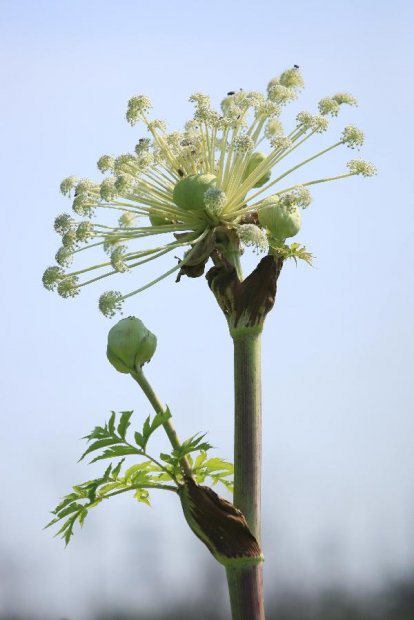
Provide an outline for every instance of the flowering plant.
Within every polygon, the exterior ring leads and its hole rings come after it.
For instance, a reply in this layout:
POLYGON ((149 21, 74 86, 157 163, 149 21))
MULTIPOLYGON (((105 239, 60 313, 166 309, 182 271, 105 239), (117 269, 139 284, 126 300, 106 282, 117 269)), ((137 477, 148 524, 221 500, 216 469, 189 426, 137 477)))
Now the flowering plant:
POLYGON ((46 289, 56 289, 62 297, 75 297, 85 285, 118 273, 124 273, 180 248, 184 249, 184 257, 159 277, 131 292, 108 291, 101 295, 98 305, 105 316, 111 317, 121 309, 123 301, 175 272, 194 277, 203 274, 205 264, 217 248, 235 260, 243 245, 256 247, 257 251, 310 260, 311 256, 298 244, 286 245, 284 241, 299 232, 301 218, 299 210, 308 207, 311 202, 309 187, 315 184, 360 174, 366 176, 375 174, 375 166, 360 159, 349 160, 347 172, 334 176, 291 185, 285 183, 289 175, 308 163, 343 145, 357 149, 363 144, 363 132, 352 126, 347 126, 337 141, 272 178, 272 173, 281 168, 287 158, 308 140, 328 129, 328 116, 337 116, 342 105, 356 105, 355 97, 345 92, 319 101, 319 114, 298 112, 295 126, 286 134, 280 118, 284 106, 296 98, 304 80, 295 66, 269 82, 266 95, 250 91, 229 92, 221 104, 221 111, 214 110, 208 96, 197 92, 190 97, 195 106, 194 116, 181 132, 168 132, 163 121, 149 119, 148 112, 152 106, 148 97, 141 95, 129 100, 126 117, 129 124, 143 123, 151 136, 139 138, 134 152, 114 157, 104 154, 97 163, 99 171, 110 174, 100 183, 71 176, 61 183, 61 192, 69 197, 74 192, 73 212, 84 219, 79 221, 66 212, 55 219, 55 230, 62 235, 62 245, 56 253, 57 265, 47 269, 42 277, 46 289), (104 262, 69 271, 73 259, 81 256, 85 249, 102 247, 109 257, 104 262), (144 249, 139 249, 139 242, 147 238, 167 234, 175 239, 144 249), (118 220, 112 223, 103 217, 107 215, 118 214, 118 220))
POLYGON ((220 563, 226 567, 233 620, 264 620, 260 534, 261 399, 260 387, 260 339, 266 315, 274 305, 278 277, 287 257, 311 263, 312 255, 299 242, 287 243, 301 229, 301 211, 311 204, 311 185, 358 175, 371 176, 377 172, 372 164, 356 158, 348 162, 346 172, 324 178, 288 184, 287 178, 303 166, 343 145, 357 150, 363 143, 363 132, 352 125, 345 127, 337 140, 300 162, 283 167, 288 157, 310 139, 328 130, 328 117, 337 116, 342 105, 357 105, 354 96, 342 92, 319 101, 317 114, 298 112, 294 127, 286 132, 280 119, 284 106, 297 98, 304 81, 296 65, 268 83, 266 94, 248 91, 229 92, 222 102, 220 111, 214 110, 208 96, 197 92, 190 97, 196 112, 181 132, 168 132, 164 122, 147 117, 152 104, 143 94, 129 100, 126 117, 131 126, 141 121, 151 137, 140 137, 134 152, 114 157, 105 154, 97 161, 100 172, 109 174, 101 183, 69 177, 60 184, 63 195, 74 193, 73 210, 80 220, 65 212, 55 219, 55 230, 62 235, 62 245, 56 255, 57 265, 45 269, 43 285, 65 297, 75 297, 84 286, 118 273, 124 273, 181 248, 183 256, 162 275, 130 292, 106 291, 99 298, 99 309, 111 319, 126 300, 177 271, 177 277, 201 277, 210 258, 213 265, 205 276, 227 320, 234 344, 235 412, 234 473, 232 464, 207 454, 211 447, 201 434, 181 442, 173 426, 171 411, 159 400, 143 372, 143 366, 151 360, 156 348, 156 337, 135 316, 120 320, 109 332, 107 355, 115 369, 134 378, 155 410, 155 417, 146 419, 141 430, 128 437, 132 412, 113 413, 106 425, 96 427, 86 438, 90 444, 82 457, 95 453, 93 461, 122 458, 110 464, 100 478, 75 486, 56 508, 50 525, 63 521, 59 533, 69 542, 76 522, 82 525, 89 510, 111 496, 132 490, 137 500, 149 504, 149 490, 162 489, 178 493, 187 523, 220 563), (173 450, 155 457, 147 450, 150 435, 163 426, 173 450), (105 261, 70 271, 73 258, 85 256, 84 250, 101 247, 107 254, 105 261), (265 255, 249 276, 244 279, 240 259, 246 246, 265 255), (220 481, 233 495, 232 503, 218 496, 210 487, 220 481), (146 238, 168 234, 170 239, 147 248, 146 238), (105 210, 118 218, 112 223, 102 217, 105 210), (134 458, 133 465, 123 470, 124 458, 134 458))

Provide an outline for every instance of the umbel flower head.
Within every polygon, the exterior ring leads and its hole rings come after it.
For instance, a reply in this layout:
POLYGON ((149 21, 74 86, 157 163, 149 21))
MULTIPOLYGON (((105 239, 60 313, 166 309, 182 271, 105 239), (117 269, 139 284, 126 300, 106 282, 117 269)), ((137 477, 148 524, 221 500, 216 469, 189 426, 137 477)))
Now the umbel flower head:
MULTIPOLYGON (((298 113, 293 127, 286 132, 280 119, 283 107, 296 99, 304 81, 296 65, 269 82, 266 93, 242 90, 228 93, 218 110, 214 109, 207 94, 195 93, 189 98, 195 107, 194 115, 181 131, 168 132, 163 121, 150 119, 148 114, 152 106, 148 97, 141 95, 132 98, 128 103, 126 119, 133 126, 139 123, 146 127, 149 135, 139 138, 134 151, 117 156, 103 155, 98 161, 98 169, 107 176, 100 183, 70 176, 61 183, 63 195, 73 196, 73 215, 63 213, 55 219, 55 230, 63 239, 55 256, 57 264, 46 269, 42 281, 48 290, 56 290, 63 297, 75 297, 83 286, 116 274, 122 274, 168 253, 182 252, 182 258, 157 278, 128 293, 109 291, 101 294, 98 307, 108 318, 121 311, 124 300, 176 272, 193 277, 201 275, 209 258, 218 252, 234 256, 235 249, 240 253, 245 246, 253 246, 256 250, 293 257, 299 244, 285 245, 285 240, 299 232, 301 220, 299 211, 311 203, 310 185, 356 175, 371 176, 377 172, 373 165, 360 159, 350 161, 346 172, 333 176, 288 185, 287 178, 303 166, 341 146, 359 149, 363 142, 363 132, 352 126, 345 127, 337 140, 298 163, 291 162, 289 156, 303 144, 328 130, 328 116, 336 117, 342 105, 357 105, 354 97, 346 92, 323 98, 319 103, 319 115, 304 111, 298 113), (72 261, 89 248, 102 248, 107 257, 99 263, 71 270, 72 261), (147 237, 159 237, 167 234, 170 239, 155 242, 151 248, 144 242, 147 237)), ((310 256, 302 251, 297 257, 310 256)))

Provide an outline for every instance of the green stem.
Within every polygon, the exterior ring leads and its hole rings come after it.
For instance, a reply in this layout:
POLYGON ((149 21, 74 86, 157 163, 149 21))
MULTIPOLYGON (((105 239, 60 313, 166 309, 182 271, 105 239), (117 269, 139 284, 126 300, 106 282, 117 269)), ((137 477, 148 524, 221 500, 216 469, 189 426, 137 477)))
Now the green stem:
POLYGON ((104 499, 115 496, 132 490, 136 490, 142 488, 147 489, 159 489, 172 491, 177 493, 177 487, 172 485, 168 485, 155 483, 145 483, 147 484, 131 485, 130 487, 112 492, 106 494, 101 497, 104 499))
POLYGON ((240 249, 238 240, 233 237, 226 239, 222 245, 221 249, 224 256, 229 263, 233 265, 236 271, 240 283, 243 279, 243 273, 240 258, 240 249))
MULTIPOLYGON (((234 343, 235 418, 234 461, 234 505, 242 511, 253 534, 260 544, 260 508, 261 486, 261 368, 260 361, 261 339, 261 329, 255 328, 232 329, 232 335, 234 343)), ((262 564, 254 566, 241 568, 227 568, 227 576, 233 620, 265 620, 263 596, 262 564)))
MULTIPOLYGON (((156 413, 165 414, 167 410, 166 406, 161 402, 150 384, 146 378, 141 368, 139 371, 131 372, 131 375, 139 385, 143 391, 156 413)), ((170 442, 174 450, 178 450, 181 448, 181 444, 170 418, 162 424, 170 442)), ((187 458, 183 457, 180 462, 184 472, 186 475, 191 477, 191 468, 187 458)))

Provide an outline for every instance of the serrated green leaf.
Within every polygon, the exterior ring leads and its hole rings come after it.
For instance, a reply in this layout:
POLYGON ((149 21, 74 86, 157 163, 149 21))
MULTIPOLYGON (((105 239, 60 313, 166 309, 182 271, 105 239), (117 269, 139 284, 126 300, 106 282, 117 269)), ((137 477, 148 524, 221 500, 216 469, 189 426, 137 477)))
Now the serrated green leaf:
POLYGON ((121 416, 120 421, 118 425, 117 430, 118 433, 122 439, 125 439, 126 433, 127 430, 130 425, 130 419, 133 413, 133 411, 123 411, 125 412, 121 412, 121 416))
POLYGON ((216 457, 208 459, 203 466, 208 472, 219 471, 225 471, 230 473, 234 473, 234 468, 233 464, 216 457))
POLYGON ((81 527, 83 527, 84 521, 88 513, 88 509, 86 508, 85 508, 79 513, 78 518, 78 520, 81 527))
POLYGON ((213 446, 207 442, 202 442, 204 443, 197 444, 191 451, 199 450, 203 451, 207 451, 211 449, 212 449, 213 446))
POLYGON ((115 429, 115 423, 116 413, 113 411, 112 410, 110 418, 107 425, 108 432, 111 434, 113 434, 115 429))
POLYGON ((137 471, 132 477, 131 475, 130 481, 129 481, 131 485, 144 485, 152 482, 153 480, 151 476, 148 472, 142 471, 137 471))
POLYGON ((166 453, 160 453, 160 459, 170 464, 174 464, 173 465, 177 463, 177 458, 173 458, 175 457, 171 455, 166 453))
POLYGON ((117 444, 122 443, 120 439, 118 438, 110 437, 112 438, 100 439, 96 441, 87 448, 87 449, 82 455, 79 460, 79 461, 83 460, 85 456, 92 452, 97 450, 108 446, 117 444))
POLYGON ((145 504, 149 506, 151 506, 150 497, 149 492, 145 489, 137 489, 137 490, 134 495, 134 498, 138 500, 140 502, 145 504))
POLYGON ((134 455, 142 455, 143 452, 132 446, 117 446, 105 450, 103 454, 96 457, 90 462, 93 463, 104 459, 111 458, 119 456, 134 455))
POLYGON ((169 481, 173 480, 173 476, 170 474, 166 472, 163 472, 155 476, 156 481, 169 481))
POLYGON ((76 516, 75 518, 71 519, 69 525, 64 534, 64 538, 66 546, 68 545, 73 534, 73 528, 76 520, 76 516))
POLYGON ((65 533, 68 528, 73 530, 73 526, 78 516, 78 511, 76 514, 65 521, 65 522, 54 536, 55 537, 59 536, 59 535, 65 533))
POLYGON ((106 484, 99 488, 99 496, 101 496, 112 490, 124 488, 125 486, 126 485, 121 482, 114 482, 106 484))
POLYGON ((102 477, 103 482, 104 481, 109 479, 110 477, 113 465, 111 464, 109 464, 104 473, 102 477))
POLYGON ((142 435, 144 438, 145 443, 147 443, 148 440, 151 433, 151 429, 150 416, 149 416, 145 419, 142 431, 142 435))
POLYGON ((200 450, 205 452, 213 447, 207 442, 202 442, 203 438, 205 437, 206 433, 200 435, 199 434, 192 436, 183 442, 180 448, 173 451, 173 455, 177 458, 180 459, 192 452, 200 450))
POLYGON ((194 463, 193 470, 196 471, 204 462, 207 458, 207 453, 205 452, 201 452, 196 458, 194 463))
POLYGON ((141 433, 137 432, 135 432, 134 435, 134 437, 136 444, 144 450, 145 450, 146 444, 146 440, 145 442, 144 438, 141 433))
POLYGON ((138 471, 146 471, 144 472, 153 471, 155 468, 160 469, 150 461, 144 461, 141 463, 135 464, 130 467, 125 471, 124 476, 125 479, 128 480, 138 471))
POLYGON ((160 426, 166 422, 167 420, 171 418, 171 413, 168 407, 167 406, 165 412, 160 412, 155 415, 152 421, 150 426, 150 430, 151 434, 160 426))
POLYGON ((75 492, 76 493, 78 498, 87 498, 88 494, 88 490, 86 489, 81 485, 75 485, 72 487, 75 492))
POLYGON ((108 437, 109 437, 108 431, 106 427, 96 426, 90 434, 83 437, 82 438, 82 439, 86 439, 89 441, 93 439, 102 439, 108 437))
POLYGON ((79 497, 76 493, 71 493, 63 498, 59 504, 57 506, 53 512, 53 514, 56 514, 61 510, 67 505, 80 498, 79 497))
POLYGON ((59 512, 56 517, 49 522, 45 527, 45 529, 49 527, 62 519, 67 516, 75 512, 79 512, 83 507, 83 505, 82 504, 74 503, 69 506, 63 510, 59 511, 59 512))
POLYGON ((114 469, 113 469, 111 474, 111 478, 116 479, 118 478, 121 468, 125 459, 121 459, 114 469))

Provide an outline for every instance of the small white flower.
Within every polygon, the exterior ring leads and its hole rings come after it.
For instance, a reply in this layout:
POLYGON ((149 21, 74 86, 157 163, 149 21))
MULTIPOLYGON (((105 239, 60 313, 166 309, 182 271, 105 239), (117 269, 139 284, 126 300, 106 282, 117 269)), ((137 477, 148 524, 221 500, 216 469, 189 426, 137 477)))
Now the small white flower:
POLYGON ((305 130, 310 130, 317 133, 321 133, 327 130, 329 123, 327 119, 324 116, 314 115, 308 112, 300 112, 296 118, 298 126, 299 127, 305 130))
POLYGON ((70 195, 72 189, 74 189, 77 184, 79 180, 76 176, 71 176, 66 178, 61 182, 60 186, 60 190, 63 195, 71 196, 70 195))
POLYGON ((318 106, 321 115, 325 115, 338 116, 339 111, 340 109, 340 105, 336 99, 332 98, 324 98, 319 101, 318 106))
POLYGON ((72 204, 72 208, 75 213, 80 216, 92 216, 96 202, 94 198, 91 197, 86 194, 78 194, 74 199, 72 204))
POLYGON ((109 291, 104 293, 100 296, 98 305, 100 310, 106 317, 110 318, 114 317, 116 313, 122 311, 123 298, 122 294, 118 291, 109 291))
POLYGON ((220 215, 226 203, 227 198, 225 192, 218 188, 209 188, 204 195, 204 202, 208 213, 214 217, 216 217, 220 215))
POLYGON ((289 211, 297 207, 304 209, 310 205, 312 201, 312 197, 310 191, 305 186, 299 186, 289 192, 284 193, 279 196, 279 204, 285 208, 289 211))
POLYGON ((283 135, 284 131, 283 125, 279 119, 273 118, 268 121, 265 127, 264 134, 266 138, 270 140, 275 137, 279 137, 283 135))
POLYGON ((137 218, 138 217, 134 214, 130 212, 124 212, 119 218, 118 223, 119 221, 119 226, 123 228, 127 228, 132 226, 137 218))
POLYGON ((244 153, 248 152, 253 150, 254 146, 254 142, 252 138, 248 135, 247 134, 243 134, 238 136, 234 139, 234 147, 235 151, 238 151, 244 153))
POLYGON ((46 269, 43 275, 42 280, 43 284, 46 289, 51 291, 56 289, 59 282, 61 280, 64 278, 65 274, 64 270, 57 266, 51 266, 46 269))
POLYGON ((333 96, 333 98, 339 105, 346 104, 352 106, 357 106, 358 104, 357 100, 354 96, 349 93, 338 93, 333 96))
POLYGON ((66 248, 72 250, 75 248, 77 240, 76 231, 75 229, 69 229, 62 237, 62 245, 66 248))
POLYGON ((100 188, 100 197, 104 200, 109 202, 117 197, 117 191, 115 187, 116 177, 108 177, 101 183, 100 188))
POLYGON ((111 253, 111 264, 115 271, 122 273, 128 271, 128 267, 125 262, 125 258, 127 250, 126 245, 118 245, 111 253))
POLYGON ((83 221, 78 224, 76 231, 76 240, 79 242, 86 242, 94 236, 94 229, 92 223, 89 221, 83 221))
POLYGON ((64 213, 56 217, 54 223, 54 228, 57 233, 63 235, 74 227, 75 221, 70 214, 64 213))
POLYGON ((347 126, 343 131, 341 137, 341 141, 345 144, 350 148, 355 149, 353 148, 358 148, 363 145, 364 141, 364 135, 361 130, 354 126, 347 126))
POLYGON ((238 226, 237 231, 240 240, 246 247, 250 247, 254 249, 256 254, 263 253, 267 252, 269 248, 268 239, 265 231, 261 228, 256 225, 252 224, 245 224, 238 226))
POLYGON ((145 112, 152 108, 152 104, 150 99, 146 96, 140 95, 131 98, 128 103, 128 106, 126 114, 126 119, 131 125, 135 125, 142 117, 145 112))
POLYGON ((135 152, 137 155, 141 155, 143 153, 148 151, 150 147, 152 141, 148 138, 140 138, 138 142, 135 147, 135 152))
POLYGON ((298 95, 296 91, 292 88, 287 87, 283 85, 277 80, 272 80, 268 85, 268 94, 269 100, 279 105, 285 105, 290 102, 296 99, 298 95))
POLYGON ((292 141, 289 137, 281 135, 280 136, 276 136, 270 139, 270 143, 273 149, 277 149, 277 150, 281 149, 285 150, 291 147, 292 145, 292 141))
POLYGON ((304 84, 303 76, 301 74, 298 67, 295 66, 287 70, 282 73, 279 79, 280 83, 284 86, 290 88, 298 89, 303 88, 304 84))
POLYGON ((58 264, 62 267, 68 267, 72 264, 73 260, 73 250, 70 248, 62 246, 57 252, 55 256, 55 259, 58 264))
POLYGON ((80 291, 78 284, 78 278, 75 276, 67 276, 58 282, 57 291, 60 296, 64 298, 69 298, 74 297, 78 295, 80 291))
POLYGON ((97 163, 97 166, 99 170, 103 173, 110 171, 113 171, 114 167, 115 160, 114 157, 108 155, 105 155, 101 156, 97 163))
POLYGON ((356 175, 361 175, 367 177, 373 176, 377 174, 377 168, 371 163, 361 159, 355 159, 348 162, 347 166, 351 174, 356 175))

